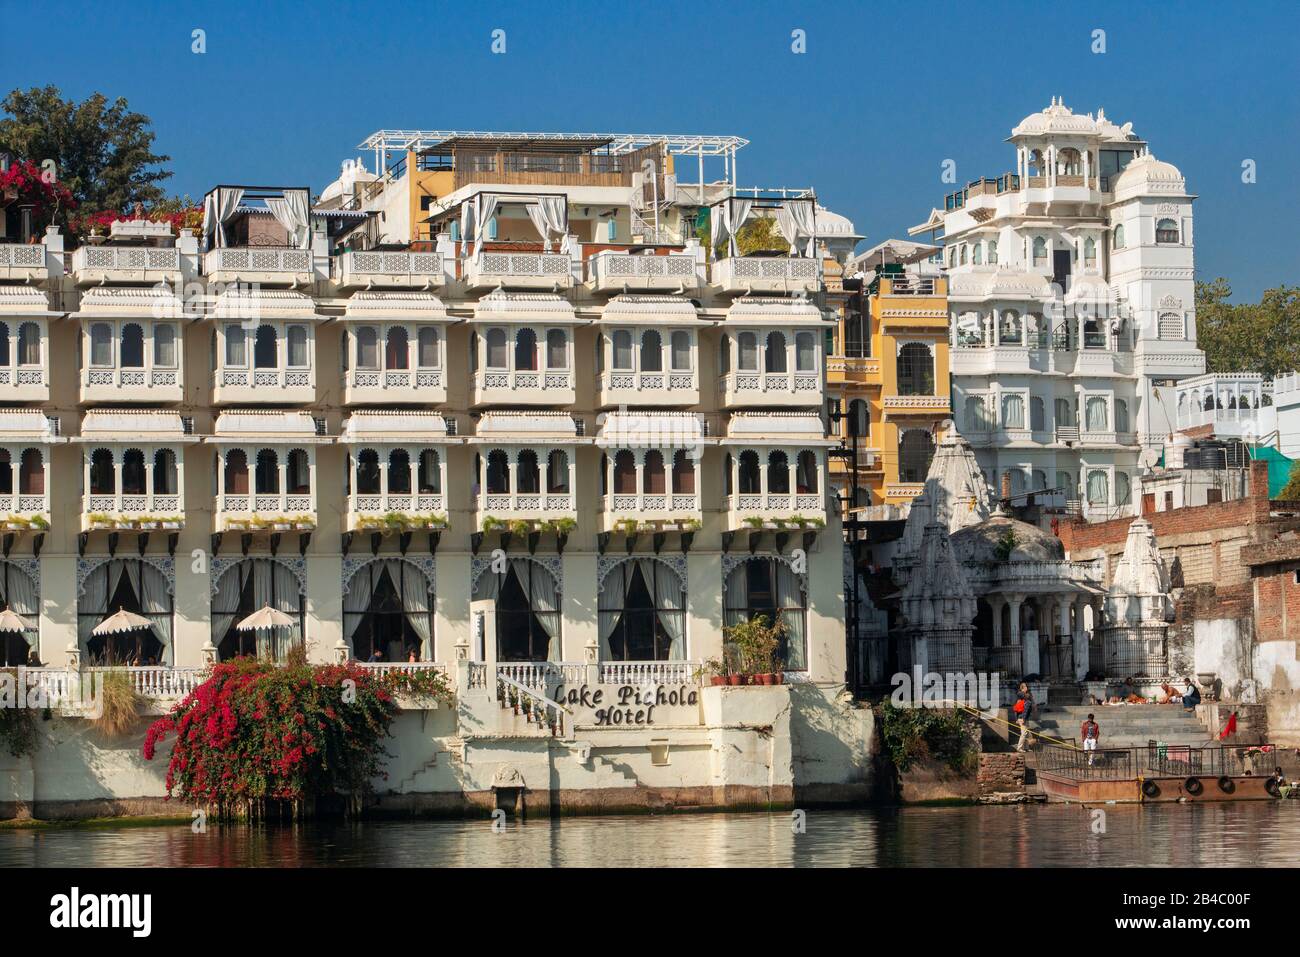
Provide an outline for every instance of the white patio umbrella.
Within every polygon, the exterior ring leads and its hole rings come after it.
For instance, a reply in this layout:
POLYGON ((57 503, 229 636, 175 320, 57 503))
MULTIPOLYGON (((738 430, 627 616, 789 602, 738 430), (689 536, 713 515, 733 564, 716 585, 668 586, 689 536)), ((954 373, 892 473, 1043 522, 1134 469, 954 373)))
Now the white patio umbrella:
POLYGON ((90 633, 95 636, 99 636, 123 633, 143 629, 152 629, 152 623, 150 619, 119 607, 118 611, 101 622, 90 633))
POLYGON ((21 633, 33 630, 31 625, 19 615, 11 609, 7 608, 0 612, 0 633, 21 633))
POLYGON ((292 626, 296 623, 290 616, 269 606, 263 607, 235 625, 236 630, 243 631, 259 631, 292 626))

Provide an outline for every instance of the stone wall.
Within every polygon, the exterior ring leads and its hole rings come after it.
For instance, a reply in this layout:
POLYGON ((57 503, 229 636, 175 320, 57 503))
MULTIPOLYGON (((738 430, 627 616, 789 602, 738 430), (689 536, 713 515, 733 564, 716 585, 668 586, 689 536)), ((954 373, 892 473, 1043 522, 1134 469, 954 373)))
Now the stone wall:
POLYGON ((977 778, 978 793, 982 800, 995 800, 1004 795, 1023 795, 1025 780, 1025 754, 1012 751, 997 753, 981 753, 977 778))

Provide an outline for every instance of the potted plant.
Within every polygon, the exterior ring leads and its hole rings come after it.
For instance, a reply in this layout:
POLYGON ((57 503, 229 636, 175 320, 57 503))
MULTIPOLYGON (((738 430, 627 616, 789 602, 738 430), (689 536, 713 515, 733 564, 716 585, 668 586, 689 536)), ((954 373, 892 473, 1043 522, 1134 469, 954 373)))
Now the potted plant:
POLYGON ((88 520, 92 529, 107 529, 111 527, 112 523, 110 517, 107 513, 95 512, 88 515, 88 520))
POLYGON ((159 520, 152 516, 146 516, 148 515, 138 517, 138 524, 141 529, 154 529, 160 526, 159 520))
POLYGON ((704 661, 692 676, 697 680, 701 680, 706 675, 709 679, 710 686, 719 686, 727 684, 726 667, 721 659, 715 658, 704 661))
POLYGON ((49 530, 50 526, 49 520, 42 515, 34 515, 29 519, 31 527, 43 531, 49 530))
POLYGON ((528 520, 522 519, 512 519, 507 522, 507 530, 514 536, 526 536, 531 530, 531 524, 528 520))
POLYGON ((482 521, 482 532, 487 533, 495 531, 501 531, 506 528, 506 524, 505 520, 492 516, 485 516, 482 521))
POLYGON ((615 524, 616 529, 630 537, 637 534, 639 528, 639 524, 637 520, 633 518, 619 519, 615 524))
POLYGON ((440 513, 435 513, 426 517, 424 523, 426 528, 431 529, 442 529, 447 527, 448 521, 446 514, 440 513))
POLYGON ((298 530, 307 531, 313 530, 316 526, 315 516, 308 514, 303 514, 294 517, 292 521, 293 526, 298 530))
POLYGON ((182 516, 165 516, 160 520, 161 528, 169 530, 176 530, 181 528, 183 521, 182 516))
POLYGON ((278 532, 291 531, 292 525, 287 516, 275 516, 270 522, 271 527, 278 532))
POLYGON ((764 519, 757 516, 749 516, 744 519, 745 523, 755 530, 762 531, 764 524, 764 519))
POLYGON ((769 685, 774 684, 773 663, 780 639, 785 630, 784 622, 771 623, 766 615, 757 615, 752 619, 724 628, 724 639, 734 647, 741 663, 743 673, 754 677, 757 684, 769 685))
POLYGON ((399 531, 404 530, 411 524, 411 520, 405 514, 394 511, 390 511, 383 516, 382 523, 385 528, 391 531, 399 531))

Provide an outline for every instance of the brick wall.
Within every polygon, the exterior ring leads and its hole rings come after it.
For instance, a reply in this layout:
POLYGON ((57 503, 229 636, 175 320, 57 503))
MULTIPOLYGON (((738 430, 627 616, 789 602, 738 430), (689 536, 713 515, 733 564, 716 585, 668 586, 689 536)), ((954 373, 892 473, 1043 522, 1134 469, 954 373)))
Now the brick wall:
POLYGON ((1001 753, 981 753, 977 780, 979 795, 986 796, 995 793, 1015 792, 1023 790, 1025 777, 1025 757, 1024 753, 1005 752, 1001 753))
POLYGON ((1300 569, 1300 561, 1260 570, 1255 580, 1255 595, 1256 637, 1260 641, 1295 640, 1300 637, 1300 585, 1296 581, 1297 569, 1300 569))

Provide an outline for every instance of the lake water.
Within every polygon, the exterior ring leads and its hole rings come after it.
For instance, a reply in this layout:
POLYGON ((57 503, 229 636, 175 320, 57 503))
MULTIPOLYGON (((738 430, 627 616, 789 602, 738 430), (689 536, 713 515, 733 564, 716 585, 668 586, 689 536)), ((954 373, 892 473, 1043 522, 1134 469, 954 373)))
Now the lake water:
POLYGON ((789 813, 701 814, 535 819, 494 830, 490 821, 412 821, 265 827, 212 825, 206 834, 193 834, 188 826, 93 827, 60 829, 0 830, 0 867, 66 866, 165 867, 261 866, 270 867, 429 866, 433 867, 606 866, 854 866, 858 867, 991 866, 1293 866, 1300 861, 1300 801, 1106 807, 1100 823, 1089 809, 1063 805, 993 807, 883 808, 807 812, 805 833, 796 834, 789 813))

